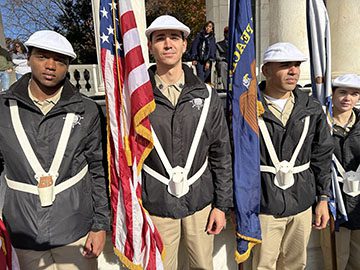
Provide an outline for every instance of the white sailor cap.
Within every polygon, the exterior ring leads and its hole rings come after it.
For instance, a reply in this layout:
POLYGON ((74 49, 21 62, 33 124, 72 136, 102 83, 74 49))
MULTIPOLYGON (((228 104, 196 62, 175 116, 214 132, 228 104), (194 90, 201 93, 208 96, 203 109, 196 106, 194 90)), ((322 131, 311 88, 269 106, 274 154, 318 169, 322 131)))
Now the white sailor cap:
POLYGON ((34 47, 54 52, 68 56, 75 60, 76 55, 71 44, 65 37, 58 33, 54 31, 48 30, 41 30, 32 34, 29 38, 24 44, 28 47, 34 47))
POLYGON ((286 42, 280 42, 272 45, 267 48, 264 54, 263 60, 263 64, 265 64, 269 62, 289 62, 296 61, 303 62, 307 60, 307 58, 297 47, 290 43, 286 42))
POLYGON ((190 33, 190 28, 178 20, 174 17, 169 15, 162 15, 155 19, 147 29, 146 29, 145 33, 148 39, 150 39, 150 35, 155 31, 162 30, 178 30, 184 33, 184 37, 187 38, 190 33))
POLYGON ((346 74, 336 78, 333 82, 333 87, 353 88, 355 88, 360 89, 360 76, 359 76, 356 74, 346 74))

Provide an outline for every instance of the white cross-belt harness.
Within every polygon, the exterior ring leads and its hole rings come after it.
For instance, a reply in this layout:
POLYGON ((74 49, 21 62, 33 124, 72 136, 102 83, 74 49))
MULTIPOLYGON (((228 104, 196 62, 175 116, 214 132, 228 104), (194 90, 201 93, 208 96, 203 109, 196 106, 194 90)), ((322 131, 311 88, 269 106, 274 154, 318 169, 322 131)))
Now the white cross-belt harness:
POLYGON ((360 164, 358 167, 356 171, 357 172, 351 171, 346 172, 339 161, 333 153, 333 160, 336 166, 338 173, 342 176, 337 176, 338 181, 343 183, 343 191, 350 196, 355 197, 359 195, 360 193, 360 184, 359 186, 360 178, 360 164))
POLYGON ((288 189, 290 187, 294 184, 294 174, 307 170, 310 166, 310 162, 299 166, 294 166, 297 157, 303 145, 309 129, 310 116, 307 116, 305 119, 304 127, 298 144, 292 156, 290 161, 284 160, 280 162, 277 155, 271 140, 271 138, 265 123, 262 117, 258 118, 259 127, 262 135, 271 160, 275 167, 263 165, 260 166, 260 171, 275 174, 274 183, 276 186, 284 190, 288 189))
POLYGON ((200 141, 201 135, 203 131, 208 113, 209 110, 212 92, 211 87, 206 85, 209 93, 209 97, 205 99, 204 104, 193 140, 190 149, 185 166, 185 167, 176 166, 175 168, 172 167, 162 147, 154 130, 152 128, 152 133, 154 141, 154 146, 169 176, 169 178, 165 177, 148 166, 144 164, 143 166, 143 170, 159 181, 168 186, 167 191, 175 197, 179 198, 183 196, 189 192, 189 186, 190 186, 199 179, 206 169, 208 164, 207 158, 201 167, 193 176, 188 179, 188 174, 192 166, 196 151, 200 141))
POLYGON ((20 119, 17 103, 15 100, 10 100, 10 110, 11 118, 15 133, 22 149, 30 165, 35 173, 34 177, 39 184, 37 186, 16 181, 9 179, 5 174, 5 177, 8 187, 15 190, 29 193, 39 195, 40 201, 43 207, 52 205, 56 195, 74 185, 84 178, 88 170, 88 164, 74 176, 57 185, 55 185, 57 179, 59 175, 58 173, 69 139, 75 117, 76 117, 74 113, 67 113, 61 135, 57 147, 52 163, 48 172, 43 169, 34 152, 28 139, 20 119), (51 177, 51 185, 44 187, 40 186, 40 182, 42 177, 51 177))

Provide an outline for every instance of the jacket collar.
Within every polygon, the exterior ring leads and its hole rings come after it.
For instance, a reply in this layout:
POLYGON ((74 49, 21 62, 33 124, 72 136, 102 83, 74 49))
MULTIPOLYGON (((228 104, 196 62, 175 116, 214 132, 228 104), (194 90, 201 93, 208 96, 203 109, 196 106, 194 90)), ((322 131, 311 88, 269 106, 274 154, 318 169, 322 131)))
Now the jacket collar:
MULTIPOLYGON (((310 102, 310 98, 308 94, 302 90, 301 91, 297 85, 293 92, 295 98, 295 102, 293 110, 291 114, 291 116, 288 122, 296 121, 308 115, 310 115, 314 114, 315 110, 315 106, 310 102)), ((265 110, 263 117, 282 125, 280 120, 275 117, 271 112, 266 104, 266 102, 264 99, 264 91, 266 84, 264 81, 259 84, 260 92, 260 100, 265 110)))
MULTIPOLYGON (((67 77, 64 82, 64 86, 61 95, 60 99, 54 107, 49 113, 49 115, 54 113, 63 112, 71 112, 80 113, 85 110, 84 106, 82 103, 82 99, 81 95, 78 91, 70 82, 67 77)), ((19 80, 10 87, 8 91, 3 94, 3 98, 8 99, 14 99, 31 108, 35 110, 40 112, 40 111, 33 102, 30 98, 27 90, 31 74, 26 74, 19 80)))
POLYGON ((360 110, 354 107, 353 110, 356 116, 356 119, 355 124, 360 123, 360 110))
POLYGON ((360 132, 360 110, 354 107, 353 109, 353 113, 354 111, 356 117, 355 122, 348 132, 347 133, 343 132, 343 129, 334 127, 333 128, 334 135, 341 136, 339 137, 354 136, 358 136, 360 132))
MULTIPOLYGON (((182 66, 184 72, 185 78, 185 83, 184 87, 181 92, 178 103, 186 102, 195 98, 207 98, 209 95, 207 90, 204 84, 198 77, 194 75, 193 70, 184 63, 182 66)), ((156 65, 154 65, 149 68, 149 72, 150 80, 152 85, 155 98, 159 101, 172 106, 170 102, 161 92, 156 86, 156 82, 155 81, 154 76, 156 72, 156 65)))

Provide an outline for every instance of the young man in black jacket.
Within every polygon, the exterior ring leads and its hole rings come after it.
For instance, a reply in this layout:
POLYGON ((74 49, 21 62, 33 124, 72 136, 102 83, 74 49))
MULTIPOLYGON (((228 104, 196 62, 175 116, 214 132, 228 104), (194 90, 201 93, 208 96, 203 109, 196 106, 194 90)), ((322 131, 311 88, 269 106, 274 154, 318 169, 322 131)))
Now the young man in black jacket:
POLYGON ((190 68, 182 64, 182 56, 186 49, 187 43, 186 39, 190 32, 189 28, 174 17, 165 15, 157 18, 147 29, 148 46, 155 59, 156 63, 149 71, 157 109, 150 115, 155 147, 145 161, 143 173, 143 205, 147 209, 163 240, 165 251, 164 269, 178 269, 178 250, 180 238, 184 239, 188 254, 191 269, 212 269, 213 235, 220 233, 225 225, 225 213, 233 204, 231 155, 228 130, 221 101, 214 90, 207 86, 197 77, 193 74, 190 68))
POLYGON ((327 203, 330 190, 331 155, 334 148, 325 115, 319 102, 298 88, 297 84, 300 74, 300 64, 307 59, 295 46, 289 43, 276 43, 268 48, 264 55, 262 71, 266 79, 266 84, 261 86, 261 101, 264 107, 264 112, 259 118, 259 125, 261 133, 260 146, 261 156, 261 204, 259 217, 261 225, 262 237, 262 243, 254 247, 253 269, 304 269, 306 265, 306 250, 312 227, 312 205, 317 201, 315 212, 314 228, 319 229, 325 228, 329 218, 327 203))
POLYGON ((97 269, 96 257, 100 254, 104 246, 106 231, 110 229, 108 199, 104 174, 99 111, 95 103, 89 99, 82 96, 66 77, 70 61, 76 57, 71 45, 65 37, 53 31, 44 30, 33 33, 25 44, 29 47, 29 64, 33 73, 24 76, 18 81, 4 94, 0 95, 0 151, 4 164, 4 176, 7 187, 3 211, 3 217, 10 234, 12 243, 16 250, 22 270, 47 269, 69 270, 82 269, 97 269))

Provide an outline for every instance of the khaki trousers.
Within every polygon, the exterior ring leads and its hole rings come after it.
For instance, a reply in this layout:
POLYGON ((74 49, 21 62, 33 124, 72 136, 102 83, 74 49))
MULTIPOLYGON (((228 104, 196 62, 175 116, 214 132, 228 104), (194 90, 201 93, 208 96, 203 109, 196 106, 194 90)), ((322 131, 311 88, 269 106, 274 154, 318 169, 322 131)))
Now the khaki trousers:
POLYGON ((262 270, 269 269, 267 270, 284 269, 293 270, 304 269, 306 265, 307 254, 306 251, 309 240, 312 227, 312 212, 310 208, 296 215, 282 218, 275 218, 274 216, 261 214, 259 216, 262 235, 262 243, 254 247, 253 252, 253 264, 252 269, 262 270))
POLYGON ((186 248, 189 259, 189 269, 213 269, 212 257, 213 253, 213 242, 214 236, 206 234, 206 227, 210 211, 212 210, 210 205, 190 216, 180 219, 176 219, 153 216, 151 218, 160 233, 164 246, 165 251, 164 268, 166 270, 174 270, 178 269, 178 255, 180 240, 181 237, 186 248))
MULTIPOLYGON (((360 270, 360 230, 350 230, 341 226, 339 232, 335 232, 336 249, 337 270, 360 270)), ((324 270, 332 270, 331 259, 330 234, 329 228, 327 228, 321 232, 320 239, 324 260, 324 270)))
POLYGON ((19 249, 15 249, 19 260, 21 270, 98 270, 97 262, 96 258, 89 259, 82 256, 81 251, 85 243, 87 236, 85 236, 77 241, 68 245, 44 251, 38 251, 19 249))

